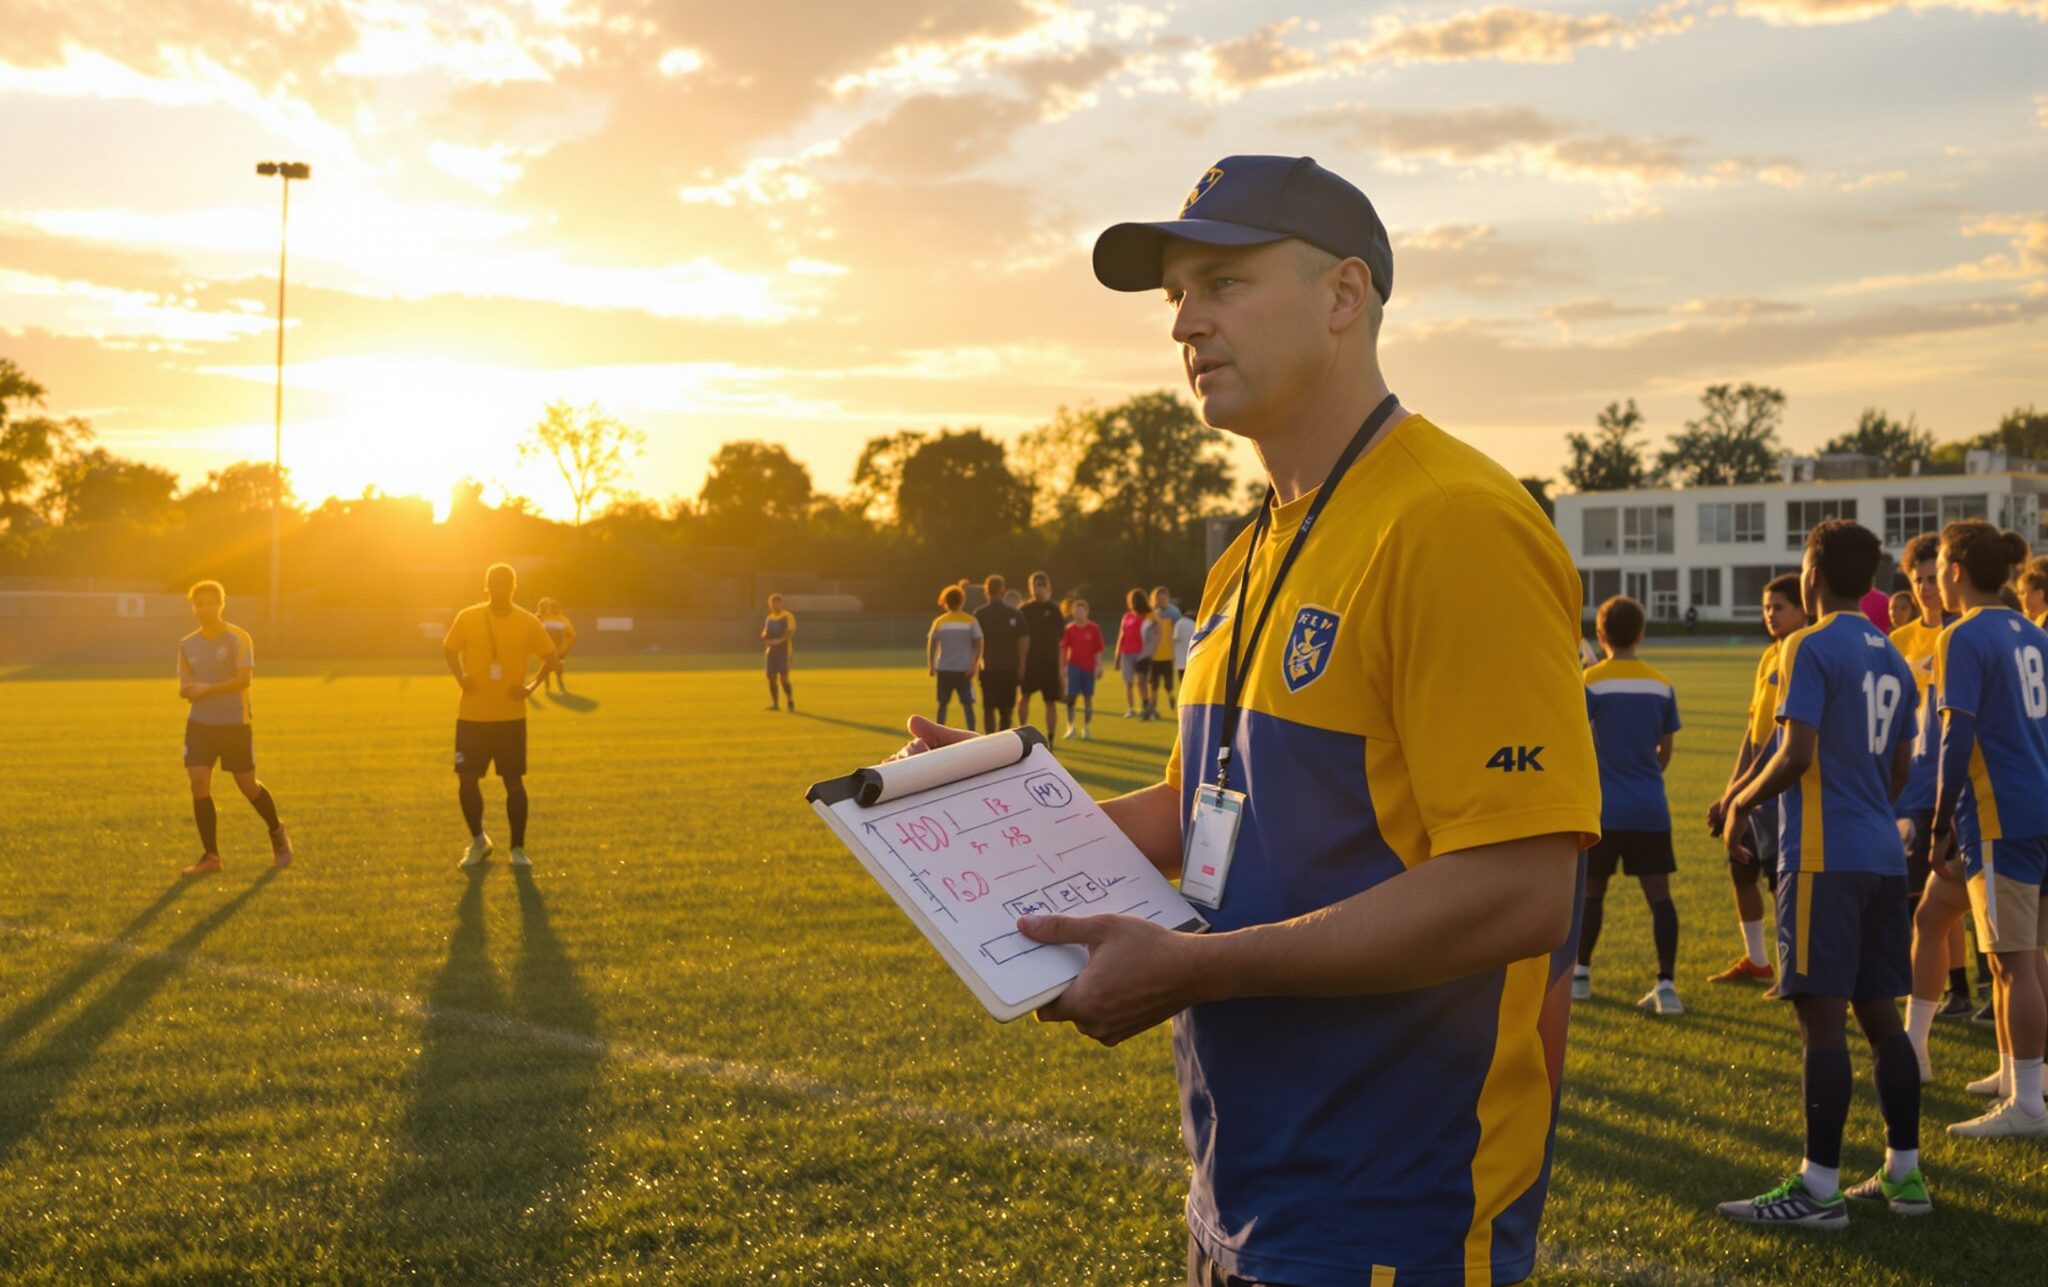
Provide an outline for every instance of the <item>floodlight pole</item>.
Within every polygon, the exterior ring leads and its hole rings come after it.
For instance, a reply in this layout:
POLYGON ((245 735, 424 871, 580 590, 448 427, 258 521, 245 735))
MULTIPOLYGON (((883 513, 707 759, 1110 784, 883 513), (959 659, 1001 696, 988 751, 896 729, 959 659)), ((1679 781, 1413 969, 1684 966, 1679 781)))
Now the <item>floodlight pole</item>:
POLYGON ((258 176, 280 176, 282 191, 276 346, 276 379, 274 401, 274 447, 271 516, 271 539, 269 573, 269 626, 274 648, 281 629, 281 516, 282 488, 281 440, 286 294, 286 257, 290 182, 294 179, 310 179, 310 165, 298 162, 261 162, 256 167, 258 176))

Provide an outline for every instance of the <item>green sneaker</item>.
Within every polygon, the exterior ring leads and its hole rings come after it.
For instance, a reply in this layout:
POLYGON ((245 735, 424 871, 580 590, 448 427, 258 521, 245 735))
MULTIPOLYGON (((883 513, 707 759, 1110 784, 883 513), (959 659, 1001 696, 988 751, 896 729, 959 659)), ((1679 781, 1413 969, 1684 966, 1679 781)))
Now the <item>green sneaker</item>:
POLYGON ((1786 1224, 1835 1229, 1846 1228, 1849 1218, 1846 1200, 1840 1190, 1825 1199, 1814 1196, 1796 1173, 1775 1188, 1753 1198, 1721 1203, 1716 1209, 1723 1217, 1744 1222, 1786 1224))
POLYGON ((1872 1177, 1848 1190, 1845 1197, 1855 1200, 1885 1200, 1894 1214, 1905 1216, 1923 1215, 1932 1212, 1932 1203, 1923 1174, 1917 1167, 1896 1183, 1887 1179, 1882 1164, 1872 1177))

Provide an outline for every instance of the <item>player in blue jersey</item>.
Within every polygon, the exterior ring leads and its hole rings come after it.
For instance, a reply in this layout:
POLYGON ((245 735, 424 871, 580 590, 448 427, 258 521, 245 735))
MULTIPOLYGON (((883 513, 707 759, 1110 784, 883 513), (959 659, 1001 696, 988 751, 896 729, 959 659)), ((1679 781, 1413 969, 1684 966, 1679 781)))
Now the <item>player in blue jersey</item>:
POLYGON ((2026 560, 2025 541, 1977 518, 1949 524, 1941 534, 1937 573, 1946 606, 1961 616, 1942 632, 1937 648, 1935 677, 1942 713, 1938 790, 1933 829, 1935 855, 1954 869, 1954 855, 1960 850, 1980 942, 1991 953, 2000 1063, 1999 1073, 1970 1088, 1999 1096, 1998 1105, 1980 1117, 1948 1127, 1951 1134, 1980 1138, 2048 1135, 2048 1111, 2043 1104, 2043 1050, 2048 1031, 2048 966, 2040 950, 2048 941, 2042 883, 2048 876, 2048 634, 1999 601, 2013 565, 2026 560), (1975 836, 1965 819, 1974 812, 1975 836))
MULTIPOLYGON (((1807 625, 1797 574, 1784 574, 1765 584, 1760 615, 1771 641, 1759 656, 1742 740, 1731 776, 1720 798, 1707 810, 1709 835, 1723 839, 1725 814, 1735 795, 1762 769, 1776 747, 1776 716, 1780 691, 1779 659, 1782 641, 1807 625)), ((1774 980, 1764 929, 1764 901, 1758 886, 1760 880, 1774 893, 1777 886, 1777 818, 1775 801, 1766 801, 1751 815, 1745 852, 1753 856, 1749 862, 1730 861, 1729 872, 1745 951, 1729 967, 1708 977, 1708 982, 1721 983, 1774 980)))
POLYGON ((1805 1153, 1799 1171, 1760 1196, 1720 1204, 1721 1215, 1741 1221, 1835 1227, 1848 1222, 1847 1198, 1883 1198, 1899 1214, 1921 1214, 1932 1209, 1917 1159, 1921 1085, 1914 1049, 1901 1024, 1894 1000, 1910 990, 1909 907, 1904 849, 1895 822, 1895 802, 1909 775, 1917 694, 1913 672, 1894 646, 1859 610, 1883 555, 1877 535, 1848 520, 1830 520, 1815 527, 1807 539, 1801 571, 1802 600, 1815 623, 1785 641, 1779 745, 1761 773, 1738 793, 1728 813, 1730 853, 1740 849, 1747 816, 1760 801, 1780 795, 1779 995, 1795 1006, 1804 1048, 1805 1153), (1839 1183, 1841 1145, 1854 1083, 1844 1036, 1845 1011, 1851 1006, 1873 1052, 1877 1093, 1886 1131, 1886 1160, 1876 1174, 1844 1195, 1839 1183))
POLYGON ((1637 1006, 1663 1017, 1684 1012, 1672 979, 1680 927, 1668 882, 1676 867, 1664 779, 1680 724, 1674 689, 1666 677, 1637 658, 1636 648, 1645 632, 1645 613, 1634 599, 1619 595, 1600 604, 1595 626, 1607 659, 1585 670, 1584 681, 1602 788, 1602 836, 1589 854, 1573 993, 1574 1000, 1591 998, 1591 960, 1603 924, 1605 887, 1617 868, 1638 879, 1650 911, 1658 965, 1655 985, 1637 1006))

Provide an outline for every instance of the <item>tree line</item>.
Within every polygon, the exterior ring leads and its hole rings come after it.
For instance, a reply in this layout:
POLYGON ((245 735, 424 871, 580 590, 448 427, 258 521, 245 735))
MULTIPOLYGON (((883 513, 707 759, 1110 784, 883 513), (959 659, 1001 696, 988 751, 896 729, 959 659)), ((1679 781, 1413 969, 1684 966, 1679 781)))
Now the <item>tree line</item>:
POLYGON ((444 604, 469 593, 483 564, 511 554, 543 559, 550 593, 575 602, 679 611, 730 611, 778 572, 860 583, 871 608, 925 608, 941 584, 1000 570, 1015 581, 1037 566, 1054 570, 1059 586, 1111 599, 1133 585, 1171 584, 1184 598, 1197 595, 1204 573, 1203 521, 1238 501, 1223 435, 1203 424, 1188 403, 1162 390, 1106 406, 1065 407, 1009 447, 975 427, 896 431, 867 441, 844 491, 826 491, 782 445, 743 439, 718 448, 696 495, 655 500, 633 487, 645 436, 594 407, 551 403, 519 444, 521 455, 557 469, 571 498, 572 521, 552 521, 519 496, 487 505, 480 482, 460 483, 441 522, 426 499, 377 492, 305 506, 268 462, 235 462, 186 488, 169 469, 109 452, 85 420, 42 415, 46 391, 12 361, 0 356, 0 575, 112 578, 175 586, 208 575, 254 591, 266 583, 273 496, 285 514, 283 584, 288 600, 335 608, 375 604, 393 609, 444 604))

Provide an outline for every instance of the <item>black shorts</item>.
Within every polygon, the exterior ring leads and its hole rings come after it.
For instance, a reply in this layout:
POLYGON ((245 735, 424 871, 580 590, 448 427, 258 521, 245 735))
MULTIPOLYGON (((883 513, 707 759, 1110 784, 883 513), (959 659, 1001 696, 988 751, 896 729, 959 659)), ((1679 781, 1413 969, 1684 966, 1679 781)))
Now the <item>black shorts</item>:
POLYGON ((1016 672, 989 670, 984 670, 981 675, 982 700, 985 707, 993 709, 1003 709, 1014 707, 1017 697, 1019 680, 1016 672))
POLYGON ((185 733, 184 762, 187 767, 212 767, 217 760, 223 770, 232 774, 254 772, 252 724, 214 724, 188 720, 185 733))
POLYGON ((1021 682, 1020 691, 1024 697, 1041 696, 1046 702, 1056 703, 1062 699, 1061 687, 1058 669, 1054 667, 1041 671, 1036 669, 1026 670, 1021 682))
POLYGON ((1604 879, 1612 876, 1618 867, 1625 875, 1636 876, 1674 873, 1676 866, 1671 830, 1660 831, 1616 830, 1604 832, 1601 839, 1589 852, 1587 873, 1589 877, 1604 879))
POLYGON ((1151 678, 1157 682, 1171 683, 1174 679, 1175 669, 1171 659, 1152 659, 1144 663, 1151 678))
POLYGON ((494 764, 500 778, 523 776, 527 770, 527 720, 520 719, 504 721, 456 721, 454 769, 459 775, 481 777, 494 764))
POLYGON ((1911 959, 1912 907, 1904 876, 1857 872, 1823 871, 1785 873, 1777 890, 1780 996, 1810 995, 1860 1000, 1893 999, 1912 991, 1911 959))
MULTIPOLYGON (((1774 894, 1779 887, 1778 811, 1774 808, 1759 809, 1752 813, 1749 821, 1750 847, 1757 860, 1755 866, 1760 878, 1774 894)), ((1737 865, 1731 856, 1730 867, 1737 865)))
POLYGON ((1907 824, 1905 839, 1908 890, 1917 900, 1931 874, 1931 828, 1933 810, 1911 810, 1900 819, 1907 824))

